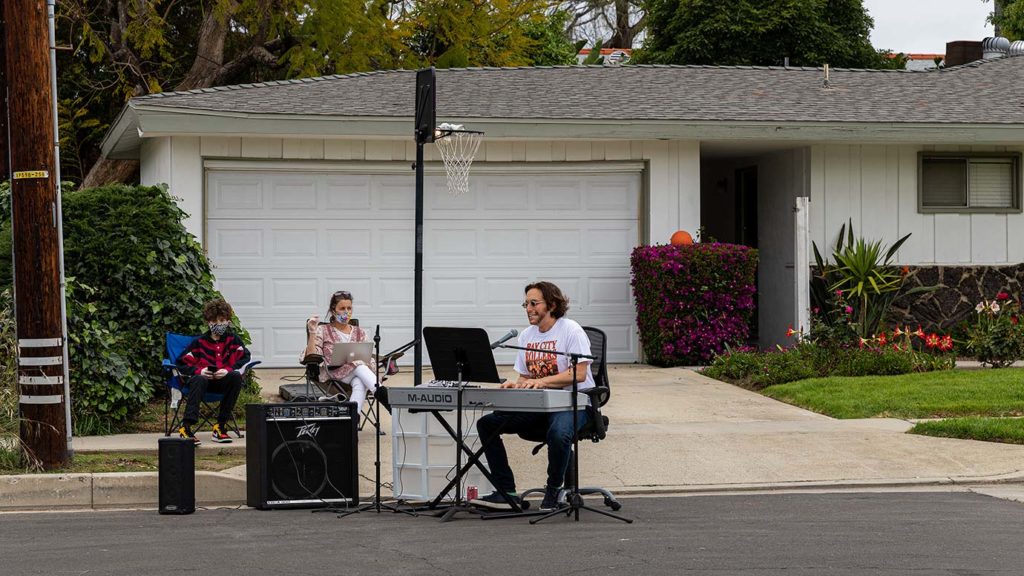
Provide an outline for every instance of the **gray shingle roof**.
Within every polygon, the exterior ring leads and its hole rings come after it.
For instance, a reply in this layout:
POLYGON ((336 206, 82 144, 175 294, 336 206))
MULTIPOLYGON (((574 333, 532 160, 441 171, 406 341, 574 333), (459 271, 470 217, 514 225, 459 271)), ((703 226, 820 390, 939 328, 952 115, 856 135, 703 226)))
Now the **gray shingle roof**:
MULTIPOLYGON (((1024 124, 1024 56, 978 62, 943 70, 917 71, 830 70, 830 88, 823 88, 823 69, 807 68, 682 66, 622 66, 448 69, 437 71, 437 118, 612 120, 755 121, 1024 124)), ((412 117, 415 71, 384 71, 259 84, 251 84, 151 95, 132 100, 138 105, 251 114, 286 114, 355 117, 412 117)))

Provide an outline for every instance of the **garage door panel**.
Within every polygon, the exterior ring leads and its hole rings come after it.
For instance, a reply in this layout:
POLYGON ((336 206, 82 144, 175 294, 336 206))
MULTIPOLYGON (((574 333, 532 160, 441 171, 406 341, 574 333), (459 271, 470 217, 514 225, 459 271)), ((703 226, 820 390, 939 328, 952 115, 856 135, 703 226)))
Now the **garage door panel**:
POLYGON ((511 258, 518 261, 529 258, 530 236, 530 230, 524 227, 518 228, 501 229, 496 226, 487 230, 483 237, 481 256, 487 261, 491 261, 511 258))
POLYGON ((264 180, 258 175, 234 172, 222 173, 212 172, 209 177, 209 188, 211 201, 209 205, 209 215, 216 215, 236 213, 240 211, 251 213, 262 211, 263 207, 263 188, 264 180))
POLYGON ((369 212, 372 208, 371 180, 369 175, 354 175, 345 177, 329 177, 325 179, 323 207, 324 211, 331 213, 340 212, 345 213, 358 212, 369 212))
POLYGON ((315 309, 319 302, 319 283, 315 277, 306 278, 275 278, 269 282, 271 306, 277 309, 297 309, 302 310, 315 309))
POLYGON ((620 179, 611 182, 604 180, 592 180, 588 182, 586 199, 584 208, 589 214, 600 213, 605 216, 610 216, 618 218, 626 217, 635 220, 639 206, 638 202, 639 194, 638 182, 634 179, 620 179))
POLYGON ((373 182, 373 198, 376 202, 377 209, 388 213, 388 218, 413 217, 415 206, 415 179, 411 176, 384 176, 375 178, 373 182))
POLYGON ((238 278, 232 278, 228 273, 217 275, 217 280, 215 284, 216 289, 226 296, 235 311, 239 314, 243 312, 257 312, 265 308, 267 304, 265 296, 265 278, 244 277, 238 278))
POLYGON ((372 231, 368 228, 347 228, 329 228, 324 231, 325 239, 325 248, 323 256, 338 261, 350 262, 349 259, 368 260, 373 257, 371 245, 372 231))
POLYGON ((263 230, 246 228, 241 230, 223 229, 214 230, 209 236, 208 252, 213 261, 240 258, 263 258, 264 245, 263 230))
POLYGON ((563 212, 568 213, 581 212, 583 208, 582 182, 577 180, 571 181, 559 178, 554 178, 549 182, 535 182, 531 196, 533 200, 533 208, 541 212, 563 212))
POLYGON ((583 232, 585 239, 585 249, 588 262, 613 263, 628 263, 629 253, 623 253, 623 246, 636 245, 638 233, 636 224, 629 223, 619 226, 612 223, 602 223, 589 225, 583 232))
MULTIPOLYGON (((342 288, 355 294, 355 316, 368 331, 380 323, 384 348, 394 348, 412 339, 413 303, 413 176, 404 174, 287 173, 213 170, 208 172, 207 247, 216 269, 217 283, 254 337, 253 353, 268 365, 295 366, 305 342, 304 319, 312 314, 323 315, 331 293, 342 288)), ((571 317, 582 324, 601 327, 609 333, 610 361, 635 361, 637 348, 629 279, 629 253, 638 240, 639 174, 532 174, 527 171, 515 174, 483 174, 471 177, 472 190, 464 196, 450 197, 443 175, 428 176, 424 238, 424 326, 484 327, 493 340, 512 329, 526 326, 522 289, 531 279, 547 279, 559 284, 571 298, 571 317)), ((515 352, 496 351, 497 361, 510 364, 515 352)), ((402 365, 412 365, 411 353, 402 365)))
POLYGON ((454 259, 460 262, 475 262, 477 258, 477 240, 479 232, 471 227, 462 227, 456 228, 434 226, 429 236, 425 231, 424 244, 424 253, 429 255, 430 260, 441 262, 450 259, 454 259))
POLYGON ((316 259, 318 252, 318 233, 317 229, 288 227, 283 229, 275 227, 270 229, 269 240, 269 257, 274 258, 288 259, 299 258, 316 259))
POLYGON ((435 310, 448 309, 455 311, 478 308, 478 282, 475 274, 458 277, 439 277, 433 276, 424 280, 424 307, 435 310))
POLYGON ((270 199, 269 206, 276 213, 283 211, 306 210, 314 210, 318 209, 317 177, 311 174, 296 174, 292 175, 278 174, 270 178, 268 187, 270 199))
POLYGON ((373 310, 378 304, 375 292, 372 288, 374 280, 369 274, 369 270, 353 270, 348 274, 340 274, 334 270, 325 270, 326 275, 321 281, 315 310, 319 310, 318 314, 322 317, 327 309, 331 295, 338 290, 344 290, 350 292, 354 299, 353 305, 355 310, 354 314, 357 319, 359 310, 373 310))

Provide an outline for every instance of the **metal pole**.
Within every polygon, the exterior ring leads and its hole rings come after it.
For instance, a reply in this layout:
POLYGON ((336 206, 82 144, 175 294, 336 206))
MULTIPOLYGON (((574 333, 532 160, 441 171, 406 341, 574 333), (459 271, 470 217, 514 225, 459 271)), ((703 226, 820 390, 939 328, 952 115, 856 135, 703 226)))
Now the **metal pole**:
POLYGON ((69 457, 73 455, 71 405, 69 371, 68 336, 66 302, 66 284, 63 249, 62 205, 60 159, 56 49, 55 26, 55 0, 47 0, 50 55, 50 72, 52 99, 54 154, 54 167, 56 186, 56 199, 60 296, 60 313, 61 323, 64 387, 66 434, 69 457))
POLYGON ((415 187, 416 191, 415 208, 415 253, 414 276, 414 337, 415 341, 414 354, 414 386, 419 386, 421 383, 422 359, 421 344, 420 340, 422 332, 422 296, 423 252, 424 189, 424 143, 418 139, 417 144, 416 171, 415 187))
POLYGON ((55 122, 48 40, 49 33, 47 1, 41 0, 4 0, 3 5, 7 46, 5 51, 8 86, 9 118, 17 122, 9 139, 12 201, 12 226, 14 253, 14 293, 18 346, 18 373, 21 439, 26 451, 48 469, 62 466, 68 460, 65 340, 62 325, 62 296, 60 266, 60 228, 54 136, 55 122))

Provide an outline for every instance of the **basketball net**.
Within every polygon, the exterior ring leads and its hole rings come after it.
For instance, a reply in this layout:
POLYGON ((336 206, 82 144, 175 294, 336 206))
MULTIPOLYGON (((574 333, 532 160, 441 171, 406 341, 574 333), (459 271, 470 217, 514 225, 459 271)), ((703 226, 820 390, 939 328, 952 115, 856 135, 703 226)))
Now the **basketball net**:
POLYGON ((436 129, 434 143, 440 154, 446 171, 448 192, 452 196, 460 196, 469 191, 469 174, 470 168, 481 143, 484 133, 479 131, 465 130, 462 126, 444 123, 436 129))

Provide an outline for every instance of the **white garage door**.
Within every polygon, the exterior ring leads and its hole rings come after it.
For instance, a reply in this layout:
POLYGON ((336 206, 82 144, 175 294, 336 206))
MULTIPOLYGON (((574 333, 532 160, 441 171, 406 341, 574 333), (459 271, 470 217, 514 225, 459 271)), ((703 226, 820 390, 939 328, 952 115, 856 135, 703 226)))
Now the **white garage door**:
MULTIPOLYGON (((354 316, 371 332, 379 323, 384 350, 396 347, 413 338, 414 176, 407 163, 355 168, 303 170, 228 165, 207 167, 206 242, 219 287, 253 337, 253 354, 268 366, 295 366, 304 343, 304 318, 325 313, 331 292, 342 289, 354 293, 354 316)), ((423 326, 482 326, 494 340, 512 328, 524 328, 523 287, 530 281, 545 279, 557 283, 570 296, 570 316, 584 325, 598 326, 608 333, 610 362, 636 361, 638 347, 629 279, 629 252, 639 241, 640 166, 585 165, 557 171, 525 165, 498 166, 474 165, 469 194, 453 198, 447 192, 443 175, 427 174, 425 191, 423 326)), ((508 350, 495 352, 498 363, 511 363, 514 354, 508 350)))

